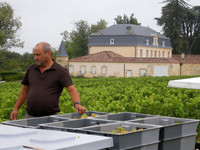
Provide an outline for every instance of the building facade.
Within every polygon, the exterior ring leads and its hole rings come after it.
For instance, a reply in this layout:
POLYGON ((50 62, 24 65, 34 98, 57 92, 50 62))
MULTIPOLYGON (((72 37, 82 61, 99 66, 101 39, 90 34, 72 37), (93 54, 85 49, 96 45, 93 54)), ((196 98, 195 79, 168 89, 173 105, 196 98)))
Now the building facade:
POLYGON ((103 30, 100 30, 96 33, 91 35, 88 47, 89 54, 81 57, 70 59, 68 61, 69 72, 73 76, 96 77, 128 77, 151 76, 168 76, 191 75, 200 75, 200 57, 196 55, 191 56, 187 55, 172 55, 172 49, 170 39, 155 31, 147 27, 137 25, 123 24, 117 24, 109 27, 103 30))
POLYGON ((170 40, 166 37, 155 31, 147 27, 139 26, 140 25, 124 24, 116 24, 118 25, 113 25, 103 30, 91 35, 89 45, 88 43, 89 54, 93 54, 98 52, 107 51, 112 51, 125 57, 132 57, 153 58, 171 58, 172 56, 172 49, 170 40))

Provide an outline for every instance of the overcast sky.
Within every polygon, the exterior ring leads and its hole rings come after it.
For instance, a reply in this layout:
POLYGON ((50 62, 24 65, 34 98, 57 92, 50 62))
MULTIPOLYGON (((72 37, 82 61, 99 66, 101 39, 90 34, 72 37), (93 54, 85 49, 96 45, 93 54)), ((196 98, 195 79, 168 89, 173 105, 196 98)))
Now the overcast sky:
MULTIPOLYGON (((0 0, 2 2, 6 2, 10 4, 14 10, 15 16, 21 17, 22 26, 19 33, 21 41, 24 41, 24 48, 13 48, 11 51, 17 52, 21 54, 27 52, 31 53, 33 48, 38 42, 45 41, 50 43, 52 47, 59 48, 60 43, 62 39, 61 33, 66 30, 69 32, 74 29, 74 22, 82 20, 87 21, 89 25, 97 23, 100 19, 105 19, 108 23, 108 27, 114 24, 114 19, 119 15, 123 16, 125 14, 129 17, 133 12, 134 15, 142 26, 148 26, 158 32, 161 32, 161 27, 157 25, 155 17, 161 17, 161 9, 166 4, 162 4, 162 0, 0 0)), ((190 4, 194 6, 200 5, 200 0, 185 0, 190 4)))

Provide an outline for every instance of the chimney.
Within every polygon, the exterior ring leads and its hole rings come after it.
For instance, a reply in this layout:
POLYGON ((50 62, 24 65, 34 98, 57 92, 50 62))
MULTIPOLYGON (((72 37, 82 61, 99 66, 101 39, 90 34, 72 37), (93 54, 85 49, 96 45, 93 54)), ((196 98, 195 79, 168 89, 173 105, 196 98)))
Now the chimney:
POLYGON ((183 53, 181 53, 181 58, 185 58, 185 54, 183 53))
POLYGON ((132 35, 132 27, 131 26, 127 26, 126 29, 126 34, 128 35, 132 35))
POLYGON ((102 35, 102 29, 100 28, 98 28, 97 34, 100 35, 102 35))

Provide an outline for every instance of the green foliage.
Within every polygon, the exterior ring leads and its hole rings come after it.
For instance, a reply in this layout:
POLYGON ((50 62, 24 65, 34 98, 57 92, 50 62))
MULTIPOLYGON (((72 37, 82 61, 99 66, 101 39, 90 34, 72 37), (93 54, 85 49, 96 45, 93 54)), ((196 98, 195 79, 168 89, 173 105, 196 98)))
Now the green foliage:
POLYGON ((9 81, 13 81, 22 80, 24 78, 24 74, 18 74, 10 76, 5 76, 3 80, 7 82, 9 81))
MULTIPOLYGON (((19 93, 22 86, 20 83, 21 82, 7 82, 9 83, 1 84, 0 85, 0 111, 1 109, 0 114, 0 122, 2 121, 9 120, 10 116, 10 114, 12 111, 14 107, 14 105, 17 99, 19 93)), ((18 118, 21 119, 22 119, 25 114, 25 106, 24 104, 20 110, 19 110, 18 114, 18 118)))
POLYGON ((29 65, 33 63, 34 62, 34 58, 32 54, 26 53, 25 53, 22 55, 21 55, 18 53, 7 51, 0 50, 0 72, 5 71, 13 71, 18 72, 25 71, 29 65))
POLYGON ((24 76, 24 73, 12 72, 4 72, 0 73, 1 77, 2 75, 2 80, 8 82, 6 81, 11 81, 22 80, 24 76))
POLYGON ((70 58, 78 57, 83 56, 88 54, 88 49, 87 45, 89 40, 90 32, 90 28, 87 22, 82 20, 79 21, 74 23, 75 27, 75 29, 70 32, 64 31, 64 32, 60 34, 63 35, 63 39, 67 40, 65 41, 66 45, 66 49, 70 58))
POLYGON ((123 17, 119 15, 115 18, 114 19, 116 22, 116 24, 130 24, 141 25, 141 23, 138 23, 137 19, 135 18, 133 12, 129 18, 128 16, 124 14, 124 16, 123 17))
POLYGON ((0 46, 1 46, 3 50, 7 50, 12 47, 23 47, 23 42, 20 42, 20 40, 18 38, 17 32, 20 28, 21 27, 21 23, 17 17, 14 17, 14 12, 10 5, 9 4, 4 2, 0 2, 0 46))
POLYGON ((107 26, 107 22, 103 19, 101 19, 101 20, 96 23, 98 24, 92 24, 90 27, 87 22, 88 21, 81 20, 74 23, 75 27, 75 29, 70 32, 66 31, 62 32, 61 34, 63 37, 64 42, 65 40, 65 45, 67 52, 69 56, 69 58, 71 58, 83 56, 88 54, 88 46, 87 46, 89 41, 89 37, 92 33, 96 32, 100 29, 105 29, 107 26))
POLYGON ((200 21, 200 12, 199 14, 200 7, 198 6, 197 6, 193 8, 189 8, 189 4, 187 3, 183 0, 167 0, 162 2, 167 4, 162 8, 162 16, 159 18, 155 18, 157 21, 158 25, 162 26, 164 34, 171 39, 174 54, 175 53, 184 53, 188 54, 193 53, 199 53, 196 48, 200 46, 200 44, 196 42, 195 41, 200 39, 199 37, 200 35, 200 29, 199 25, 200 21))
MULTIPOLYGON (((148 77, 126 78, 90 78, 92 79, 84 78, 73 78, 74 84, 78 91, 81 98, 81 104, 85 107, 87 111, 91 111, 110 112, 114 113, 121 112, 135 112, 139 113, 152 114, 164 116, 168 116, 186 118, 200 119, 200 94, 199 90, 190 89, 172 88, 167 87, 169 81, 172 80, 192 77, 190 76, 178 76, 176 77, 148 77)), ((0 113, 1 121, 5 120, 9 120, 10 116, 20 90, 21 86, 20 82, 10 83, 9 82, 4 84, 0 84, 0 113)), ((75 112, 73 104, 69 95, 65 88, 61 94, 59 106, 60 106, 61 114, 66 113, 71 113, 75 112)), ((22 119, 25 112, 25 105, 23 105, 19 112, 18 118, 22 119)))
POLYGON ((95 33, 99 31, 97 30, 102 30, 106 28, 108 23, 103 19, 99 19, 101 20, 96 23, 98 24, 92 24, 90 28, 90 33, 95 33))

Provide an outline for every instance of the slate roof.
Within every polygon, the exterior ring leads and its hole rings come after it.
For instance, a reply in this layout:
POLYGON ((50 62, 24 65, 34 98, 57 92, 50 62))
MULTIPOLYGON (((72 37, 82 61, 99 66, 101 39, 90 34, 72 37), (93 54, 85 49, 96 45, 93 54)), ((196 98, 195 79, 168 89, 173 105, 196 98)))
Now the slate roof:
POLYGON ((103 51, 98 53, 87 55, 81 57, 70 59, 69 58, 69 62, 97 62, 106 63, 104 62, 111 63, 180 63, 174 58, 144 58, 128 57, 124 57, 111 51, 103 51))
POLYGON ((153 47, 172 48, 171 43, 169 39, 163 35, 148 27, 144 27, 139 25, 127 24, 115 24, 117 25, 113 25, 105 29, 103 29, 101 34, 98 34, 98 32, 91 35, 90 38, 88 46, 142 46, 153 47), (158 41, 159 45, 158 46, 154 46, 153 43, 153 37, 156 35, 158 35, 158 41), (131 27, 132 32, 131 36, 130 34, 127 34, 127 27, 131 27), (112 45, 110 44, 110 40, 113 39, 114 39, 114 44, 112 45), (164 41, 165 43, 165 47, 162 47, 162 42, 164 41), (149 41, 149 45, 146 45, 146 40, 148 40, 149 41))
MULTIPOLYGON (((156 35, 157 33, 159 38, 168 39, 168 38, 152 29, 151 28, 138 25, 130 24, 117 24, 113 25, 103 30, 102 31, 102 35, 126 35, 126 29, 127 27, 131 27, 132 29, 132 35, 144 36, 149 37, 149 36, 151 37, 155 35, 155 33, 156 35)), ((92 34, 95 35, 99 35, 96 33, 92 34)))
POLYGON ((68 56, 67 52, 65 48, 65 44, 63 40, 62 39, 58 52, 59 53, 55 56, 58 57, 68 57, 68 56))

